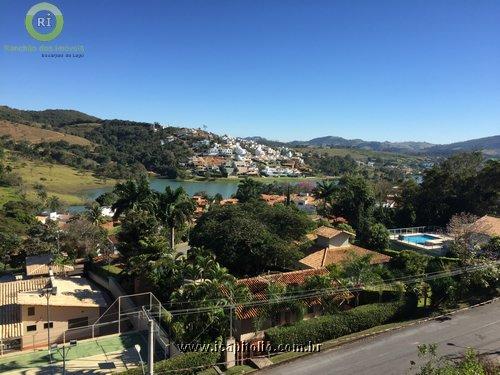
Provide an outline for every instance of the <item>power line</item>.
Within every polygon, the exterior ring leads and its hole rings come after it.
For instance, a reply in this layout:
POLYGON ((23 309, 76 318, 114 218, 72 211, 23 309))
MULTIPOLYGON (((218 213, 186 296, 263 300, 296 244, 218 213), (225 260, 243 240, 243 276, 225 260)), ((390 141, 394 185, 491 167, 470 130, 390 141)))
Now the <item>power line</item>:
MULTIPOLYGON (((222 305, 210 306, 206 306, 195 308, 172 310, 168 312, 173 316, 177 316, 198 313, 208 312, 216 309, 220 309, 240 307, 247 307, 291 301, 308 298, 321 297, 328 293, 351 292, 358 292, 366 289, 366 287, 384 285, 388 286, 399 282, 410 283, 432 280, 439 278, 455 276, 461 274, 486 268, 490 265, 479 265, 457 268, 457 269, 428 273, 418 276, 408 276, 386 280, 378 283, 367 284, 355 287, 342 287, 315 289, 304 291, 297 291, 284 293, 276 295, 277 298, 270 298, 256 301, 252 301, 222 305)), ((500 261, 494 262, 499 263, 500 261)))

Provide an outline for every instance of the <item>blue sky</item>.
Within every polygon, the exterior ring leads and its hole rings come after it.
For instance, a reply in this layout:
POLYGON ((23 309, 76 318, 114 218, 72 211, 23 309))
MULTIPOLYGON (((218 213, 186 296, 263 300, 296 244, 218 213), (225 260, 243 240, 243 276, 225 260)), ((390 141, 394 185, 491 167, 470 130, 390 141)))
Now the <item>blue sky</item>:
POLYGON ((0 27, 2 50, 0 57, 0 103, 21 109, 72 108, 104 118, 118 118, 190 127, 207 126, 210 131, 240 136, 258 135, 281 140, 306 139, 327 135, 370 140, 450 142, 500 134, 500 0, 455 1, 361 1, 223 0, 93 1, 52 1, 64 14, 64 28, 59 37, 46 45, 85 45, 85 57, 81 59, 47 59, 37 54, 6 52, 2 45, 42 44, 29 36, 24 26, 25 13, 37 1, 1 0, 0 27))

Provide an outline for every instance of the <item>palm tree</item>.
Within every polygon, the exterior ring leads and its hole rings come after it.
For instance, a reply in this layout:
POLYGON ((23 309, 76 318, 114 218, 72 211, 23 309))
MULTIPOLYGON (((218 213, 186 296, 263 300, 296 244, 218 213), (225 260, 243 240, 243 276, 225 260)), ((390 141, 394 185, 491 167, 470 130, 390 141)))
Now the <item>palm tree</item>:
POLYGON ((98 226, 103 222, 104 218, 102 214, 102 210, 101 206, 97 203, 92 203, 92 204, 88 206, 86 211, 85 211, 83 216, 91 223, 95 226, 98 226))
POLYGON ((326 210, 327 202, 331 199, 335 192, 336 192, 337 188, 336 184, 331 180, 324 180, 322 181, 317 183, 317 185, 313 191, 313 196, 317 199, 319 199, 323 201, 323 209, 326 210))
POLYGON ((112 207, 115 212, 114 217, 116 219, 123 213, 127 211, 139 208, 143 208, 149 211, 154 210, 155 203, 154 199, 154 195, 149 186, 149 183, 145 176, 135 180, 129 180, 124 183, 117 184, 114 190, 114 194, 118 197, 112 207))
POLYGON ((375 267, 371 263, 372 254, 361 256, 359 256, 352 252, 341 264, 340 275, 341 282, 348 287, 356 288, 355 295, 355 303, 357 307, 359 304, 360 289, 370 286, 373 288, 380 289, 382 280, 381 276, 375 271, 375 267))
POLYGON ((193 217, 195 209, 195 204, 182 187, 177 188, 176 190, 172 190, 168 185, 163 193, 158 194, 158 215, 160 219, 170 230, 170 245, 173 250, 175 247, 175 231, 181 227, 193 217))
POLYGON ((201 249, 195 249, 196 255, 191 256, 191 260, 185 267, 185 283, 171 295, 171 301, 175 303, 181 303, 188 308, 191 301, 196 301, 196 307, 211 306, 212 308, 205 312, 179 316, 177 323, 182 323, 184 340, 193 341, 197 340, 201 342, 212 341, 217 338, 227 337, 228 324, 230 319, 228 305, 249 301, 250 293, 247 287, 236 282, 236 278, 216 262, 214 256, 201 249))

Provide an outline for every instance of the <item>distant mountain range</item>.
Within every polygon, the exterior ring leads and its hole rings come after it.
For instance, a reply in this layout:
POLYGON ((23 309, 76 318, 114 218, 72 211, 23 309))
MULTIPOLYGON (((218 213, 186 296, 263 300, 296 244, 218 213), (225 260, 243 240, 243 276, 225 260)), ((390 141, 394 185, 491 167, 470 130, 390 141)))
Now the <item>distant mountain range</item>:
POLYGON ((261 137, 250 137, 246 138, 262 143, 287 146, 292 147, 322 147, 345 148, 361 149, 384 152, 391 152, 409 154, 444 155, 449 155, 454 153, 472 151, 482 151, 485 155, 495 157, 500 157, 500 135, 447 144, 434 144, 426 142, 390 142, 366 141, 359 139, 346 139, 341 137, 331 136, 320 137, 305 141, 279 142, 271 141, 261 137))
MULTIPOLYGON (((260 143, 276 146, 303 147, 323 147, 348 148, 386 152, 392 152, 406 154, 419 154, 435 156, 444 156, 459 152, 473 151, 478 150, 491 157, 500 157, 500 135, 447 144, 434 144, 426 142, 389 142, 367 141, 359 139, 346 139, 341 137, 331 136, 320 137, 305 141, 282 142, 269 140, 261 136, 244 138, 254 140, 260 143)), ((20 110, 0 105, 0 119, 36 127, 43 123, 52 126, 51 130, 68 129, 71 124, 79 128, 83 125, 87 126, 103 121, 96 117, 77 111, 72 110, 50 109, 42 111, 32 111, 20 110)))

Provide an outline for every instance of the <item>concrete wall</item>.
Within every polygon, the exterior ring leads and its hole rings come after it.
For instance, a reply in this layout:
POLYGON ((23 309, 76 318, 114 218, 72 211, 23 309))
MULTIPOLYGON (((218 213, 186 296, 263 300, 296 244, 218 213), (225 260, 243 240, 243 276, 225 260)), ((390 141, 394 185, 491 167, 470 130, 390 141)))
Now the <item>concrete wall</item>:
POLYGON ((317 245, 321 246, 322 247, 327 247, 331 246, 336 247, 347 246, 349 245, 349 241, 350 235, 349 235, 345 233, 341 233, 336 236, 332 238, 328 238, 320 236, 319 235, 316 241, 317 245))
MULTIPOLYGON (((48 338, 47 335, 47 329, 43 327, 47 322, 47 311, 46 306, 24 306, 21 307, 21 317, 23 325, 22 349, 37 347, 46 347, 48 338), (34 307, 35 311, 34 315, 28 316, 28 307, 34 307), (28 326, 36 325, 36 331, 28 331, 28 326)), ((55 343, 59 343, 63 341, 63 334, 68 328, 68 319, 82 318, 86 317, 88 320, 88 324, 94 323, 100 315, 100 307, 75 307, 53 306, 49 308, 50 321, 54 324, 50 330, 51 344, 55 343)), ((88 328, 84 330, 73 330, 68 333, 68 339, 78 339, 89 338, 92 334, 88 328)))

